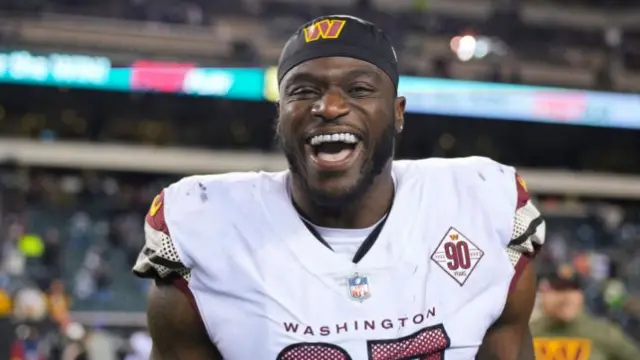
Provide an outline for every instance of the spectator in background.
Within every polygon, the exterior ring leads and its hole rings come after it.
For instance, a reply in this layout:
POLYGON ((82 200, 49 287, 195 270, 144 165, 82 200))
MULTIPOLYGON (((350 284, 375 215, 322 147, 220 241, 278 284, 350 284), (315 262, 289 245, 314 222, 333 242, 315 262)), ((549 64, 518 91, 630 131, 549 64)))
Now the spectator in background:
POLYGON ((25 271, 25 266, 26 260, 24 254, 19 249, 17 245, 19 240, 24 234, 24 227, 17 221, 12 221, 8 223, 6 235, 2 244, 2 258, 0 264, 0 270, 4 270, 8 274, 12 276, 22 276, 25 271))
POLYGON ((42 289, 46 288, 50 281, 50 270, 46 268, 42 265, 42 257, 44 253, 45 246, 41 237, 36 234, 24 234, 18 241, 18 249, 26 261, 26 266, 27 276, 33 281, 42 289))
POLYGON ((8 318, 11 314, 12 308, 12 301, 8 289, 7 290, 1 282, 0 284, 0 319, 8 318))
POLYGON ((8 277, 4 276, 0 271, 0 354, 4 355, 9 354, 11 346, 11 341, 13 337, 13 326, 11 318, 12 304, 11 298, 8 290, 6 287, 8 284, 8 277))
POLYGON ((106 249, 102 246, 94 245, 86 252, 83 267, 77 273, 74 280, 74 293, 80 299, 93 299, 97 301, 107 301, 110 297, 110 293, 109 288, 112 281, 111 275, 105 257, 106 249))
POLYGON ((46 360, 46 357, 43 353, 42 345, 40 340, 39 333, 36 328, 25 325, 21 325, 16 328, 16 338, 11 349, 10 360, 46 360))
POLYGON ((54 280, 51 284, 49 291, 47 295, 49 314, 53 321, 63 330, 69 323, 69 310, 71 302, 70 296, 66 293, 64 285, 61 280, 54 280))
POLYGON ((19 238, 18 243, 18 248, 25 257, 29 259, 37 259, 41 258, 44 253, 44 244, 42 240, 38 235, 32 234, 25 234, 19 238))
POLYGON ((61 360, 88 360, 89 356, 85 342, 87 335, 85 328, 81 324, 75 323, 71 323, 65 330, 65 335, 68 342, 62 353, 61 360))
POLYGON ((24 287, 16 292, 14 299, 13 317, 17 320, 31 323, 43 321, 47 314, 47 304, 45 295, 36 287, 24 287))
POLYGON ((576 272, 564 267, 560 272, 556 271, 540 281, 540 304, 542 313, 540 317, 531 323, 531 327, 537 358, 554 358, 569 351, 580 353, 583 358, 593 360, 635 360, 640 359, 640 353, 633 342, 623 332, 618 326, 606 320, 595 317, 584 310, 585 297, 580 279, 576 272))
POLYGON ((149 335, 146 331, 139 331, 132 334, 129 339, 129 345, 131 350, 129 354, 125 356, 125 360, 145 360, 149 359, 151 355, 152 341, 149 335))
MULTIPOLYGON (((119 348, 123 346, 126 340, 115 337, 108 331, 98 328, 91 329, 85 329, 86 335, 81 340, 82 343, 86 350, 87 358, 94 360, 116 360, 119 352, 119 348)), ((145 360, 150 358, 148 356, 145 360)))
POLYGON ((62 268, 61 260, 62 260, 61 254, 60 233, 56 228, 49 228, 44 237, 44 252, 42 256, 42 263, 47 269, 48 273, 52 279, 60 277, 61 275, 60 271, 62 268))

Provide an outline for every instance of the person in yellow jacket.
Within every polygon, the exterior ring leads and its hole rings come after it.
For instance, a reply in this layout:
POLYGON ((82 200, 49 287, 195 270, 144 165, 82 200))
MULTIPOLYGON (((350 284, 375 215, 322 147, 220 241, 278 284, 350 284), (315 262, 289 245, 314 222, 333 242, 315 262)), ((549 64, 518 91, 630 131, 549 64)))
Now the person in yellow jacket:
POLYGON ((588 313, 584 308, 584 293, 578 275, 565 269, 565 271, 552 274, 542 279, 539 284, 540 295, 541 316, 530 324, 536 355, 536 360, 640 360, 640 352, 635 344, 623 331, 620 326, 603 318, 600 318, 588 313))
POLYGON ((12 310, 12 302, 10 294, 5 290, 1 288, 0 289, 0 318, 10 317, 12 310))
POLYGON ((57 324, 63 329, 70 323, 69 313, 69 309, 71 305, 71 297, 66 293, 63 282, 56 278, 51 284, 47 296, 48 308, 50 316, 55 322, 57 324))

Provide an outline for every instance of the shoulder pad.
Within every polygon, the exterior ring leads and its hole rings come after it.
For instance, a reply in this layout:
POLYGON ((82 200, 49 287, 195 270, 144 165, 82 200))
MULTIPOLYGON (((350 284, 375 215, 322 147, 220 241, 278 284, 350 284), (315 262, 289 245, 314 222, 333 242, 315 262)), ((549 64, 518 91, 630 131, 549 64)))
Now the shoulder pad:
POLYGON ((517 172, 515 175, 515 185, 517 196, 512 235, 506 250, 509 259, 515 270, 510 286, 510 292, 514 290, 518 279, 528 263, 536 256, 545 242, 546 230, 546 225, 540 212, 532 202, 525 181, 517 172))
POLYGON ((506 204, 504 211, 508 211, 508 217, 512 222, 512 230, 510 239, 506 245, 509 253, 514 252, 514 254, 510 254, 510 258, 515 265, 514 259, 521 254, 531 258, 536 255, 544 243, 546 227, 540 212, 533 203, 525 181, 517 172, 515 168, 497 162, 491 159, 483 157, 469 157, 460 159, 461 163, 474 171, 482 182, 488 185, 487 189, 493 198, 506 204))
MULTIPOLYGON (((134 273, 143 277, 156 277, 165 278, 174 273, 186 277, 203 261, 201 257, 203 244, 198 242, 202 231, 219 234, 230 222, 224 219, 230 215, 229 206, 246 203, 246 199, 252 197, 257 183, 265 176, 260 174, 247 172, 248 173, 233 173, 214 175, 201 175, 186 177, 164 189, 153 201, 145 218, 145 244, 134 267, 134 273), (208 219, 217 219, 213 222, 202 220, 205 213, 208 219)), ((210 242, 207 246, 213 246, 210 242)))
POLYGON ((145 217, 144 229, 145 237, 145 245, 139 254, 133 269, 134 274, 147 278, 158 278, 163 279, 168 277, 173 274, 178 275, 188 280, 190 275, 188 267, 183 263, 177 247, 171 237, 169 227, 167 224, 166 216, 165 189, 154 198, 145 217))
POLYGON ((532 202, 524 179, 516 172, 515 179, 517 198, 512 235, 508 247, 508 248, 531 257, 535 256, 545 242, 546 225, 540 212, 532 202))

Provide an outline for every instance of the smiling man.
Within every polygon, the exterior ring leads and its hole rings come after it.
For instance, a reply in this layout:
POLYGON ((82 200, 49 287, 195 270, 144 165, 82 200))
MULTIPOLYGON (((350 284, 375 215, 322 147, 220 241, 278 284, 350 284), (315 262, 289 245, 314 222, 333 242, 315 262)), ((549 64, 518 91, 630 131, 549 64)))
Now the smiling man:
POLYGON ((303 25, 285 45, 278 67, 279 98, 278 135, 290 169, 279 173, 243 173, 188 177, 168 187, 155 199, 145 222, 146 243, 133 270, 138 275, 157 279, 148 301, 149 330, 154 341, 152 359, 214 359, 343 360, 458 359, 505 360, 534 359, 528 323, 535 296, 535 272, 529 263, 544 242, 544 222, 530 200, 525 183, 512 168, 481 157, 444 160, 392 161, 397 137, 403 130, 405 99, 397 95, 399 77, 395 51, 386 35, 372 23, 348 16, 326 16, 303 25))

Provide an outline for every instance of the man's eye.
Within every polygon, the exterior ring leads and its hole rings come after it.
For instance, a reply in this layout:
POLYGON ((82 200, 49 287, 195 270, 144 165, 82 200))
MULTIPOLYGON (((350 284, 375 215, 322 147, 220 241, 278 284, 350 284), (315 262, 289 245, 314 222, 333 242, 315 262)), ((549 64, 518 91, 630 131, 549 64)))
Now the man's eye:
POLYGON ((356 87, 352 87, 349 91, 349 94, 356 97, 360 96, 364 96, 369 95, 372 91, 371 89, 366 87, 360 86, 354 86, 356 87))
POLYGON ((316 93, 316 91, 314 89, 310 88, 297 88, 299 89, 294 89, 291 93, 291 95, 297 96, 304 95, 311 95, 316 93))

